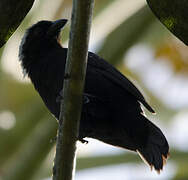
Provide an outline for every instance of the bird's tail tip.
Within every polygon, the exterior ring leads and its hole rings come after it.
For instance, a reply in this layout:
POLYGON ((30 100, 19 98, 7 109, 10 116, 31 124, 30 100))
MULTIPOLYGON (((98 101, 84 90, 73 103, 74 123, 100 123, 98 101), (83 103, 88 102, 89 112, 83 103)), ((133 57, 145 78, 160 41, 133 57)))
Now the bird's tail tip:
POLYGON ((164 135, 160 129, 151 122, 144 117, 143 116, 143 121, 147 122, 148 128, 148 136, 145 145, 139 146, 136 149, 136 151, 142 159, 147 164, 153 169, 153 168, 159 173, 163 168, 166 163, 169 156, 169 146, 167 141, 164 135))
POLYGON ((155 161, 150 161, 148 157, 147 158, 146 153, 142 153, 141 151, 137 150, 136 151, 140 157, 146 164, 150 166, 151 170, 155 169, 155 170, 159 175, 160 173, 163 169, 164 165, 165 166, 170 155, 169 151, 167 154, 162 154, 157 158, 158 160, 158 162, 153 159, 155 161))

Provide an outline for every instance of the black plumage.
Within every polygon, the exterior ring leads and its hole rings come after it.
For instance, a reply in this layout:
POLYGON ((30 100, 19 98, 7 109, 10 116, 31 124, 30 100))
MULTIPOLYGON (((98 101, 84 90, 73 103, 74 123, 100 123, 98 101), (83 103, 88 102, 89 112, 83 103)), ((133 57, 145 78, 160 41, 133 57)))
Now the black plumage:
MULTIPOLYGON (((135 151, 152 167, 153 167, 158 171, 162 170, 164 164, 168 156, 169 148, 167 140, 159 128, 157 127, 144 116, 140 104, 141 102, 150 112, 154 113, 154 111, 144 98, 140 92, 130 81, 111 65, 95 54, 89 51, 85 85, 83 97, 83 106, 80 124, 79 136, 78 139, 83 142, 85 137, 91 137, 112 145, 135 151)), ((24 72, 28 75, 45 104, 54 116, 58 119, 60 111, 60 103, 61 91, 63 87, 63 81, 67 52, 67 48, 63 48, 59 42, 59 35, 62 27, 66 24, 66 20, 62 19, 54 22, 48 21, 41 21, 35 24, 28 29, 23 38, 20 47, 19 56, 24 72)))

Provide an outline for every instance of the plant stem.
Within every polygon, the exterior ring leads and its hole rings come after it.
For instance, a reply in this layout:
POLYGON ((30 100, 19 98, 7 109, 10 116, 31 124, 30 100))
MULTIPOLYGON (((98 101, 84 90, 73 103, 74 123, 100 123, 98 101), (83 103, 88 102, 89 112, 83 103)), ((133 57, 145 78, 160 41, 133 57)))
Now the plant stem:
POLYGON ((67 57, 65 73, 67 78, 64 81, 63 96, 63 100, 61 104, 61 110, 59 120, 59 126, 57 142, 56 151, 55 163, 53 171, 53 180, 72 180, 75 164, 76 141, 78 140, 79 124, 81 114, 82 106, 82 97, 84 85, 86 69, 87 62, 88 48, 88 44, 89 40, 90 30, 94 0, 73 0, 73 5, 71 23, 71 27, 69 45, 68 53, 67 57))

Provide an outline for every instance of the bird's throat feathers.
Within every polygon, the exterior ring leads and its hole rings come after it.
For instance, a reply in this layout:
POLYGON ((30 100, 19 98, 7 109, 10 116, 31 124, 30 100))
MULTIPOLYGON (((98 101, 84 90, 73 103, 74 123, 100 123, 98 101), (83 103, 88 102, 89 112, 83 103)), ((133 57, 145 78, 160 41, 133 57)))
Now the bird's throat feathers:
POLYGON ((59 38, 55 39, 46 39, 41 37, 41 39, 35 39, 30 36, 29 31, 27 31, 22 39, 19 49, 19 59, 21 63, 22 69, 23 67, 23 72, 24 76, 29 75, 30 68, 32 68, 34 64, 36 64, 38 59, 43 59, 44 54, 48 54, 49 52, 53 51, 54 48, 62 48, 59 38))

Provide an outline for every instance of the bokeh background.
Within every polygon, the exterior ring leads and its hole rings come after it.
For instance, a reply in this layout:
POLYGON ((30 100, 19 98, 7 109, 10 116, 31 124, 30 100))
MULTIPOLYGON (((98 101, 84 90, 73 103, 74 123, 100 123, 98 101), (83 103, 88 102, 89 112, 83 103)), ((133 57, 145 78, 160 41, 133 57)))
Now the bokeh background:
MULTIPOLYGON (((124 74, 135 83, 138 88, 142 91, 148 101, 158 113, 154 116, 146 112, 148 118, 160 127, 168 139, 171 149, 171 155, 167 164, 160 175, 153 171, 141 161, 137 154, 108 145, 95 140, 89 139, 89 144, 85 145, 78 142, 76 180, 95 180, 99 179, 108 180, 141 180, 154 179, 177 180, 188 179, 188 145, 187 141, 188 137, 188 68, 188 50, 186 46, 176 38, 156 19, 147 6, 145 0, 134 1, 132 0, 95 0, 95 7, 89 49, 98 54, 115 66, 124 74)), ((19 44, 25 30, 31 25, 40 20, 54 20, 62 18, 66 18, 70 20, 72 2, 71 0, 36 0, 33 7, 19 28, 0 51, 1 64, 0 69, 0 176, 0 180, 48 180, 51 178, 54 154, 55 152, 55 141, 57 125, 56 121, 49 112, 36 92, 27 77, 23 78, 22 72, 18 58, 18 54, 19 44)), ((68 25, 62 32, 62 40, 63 46, 67 46, 68 37, 70 25, 70 21, 68 25)))

